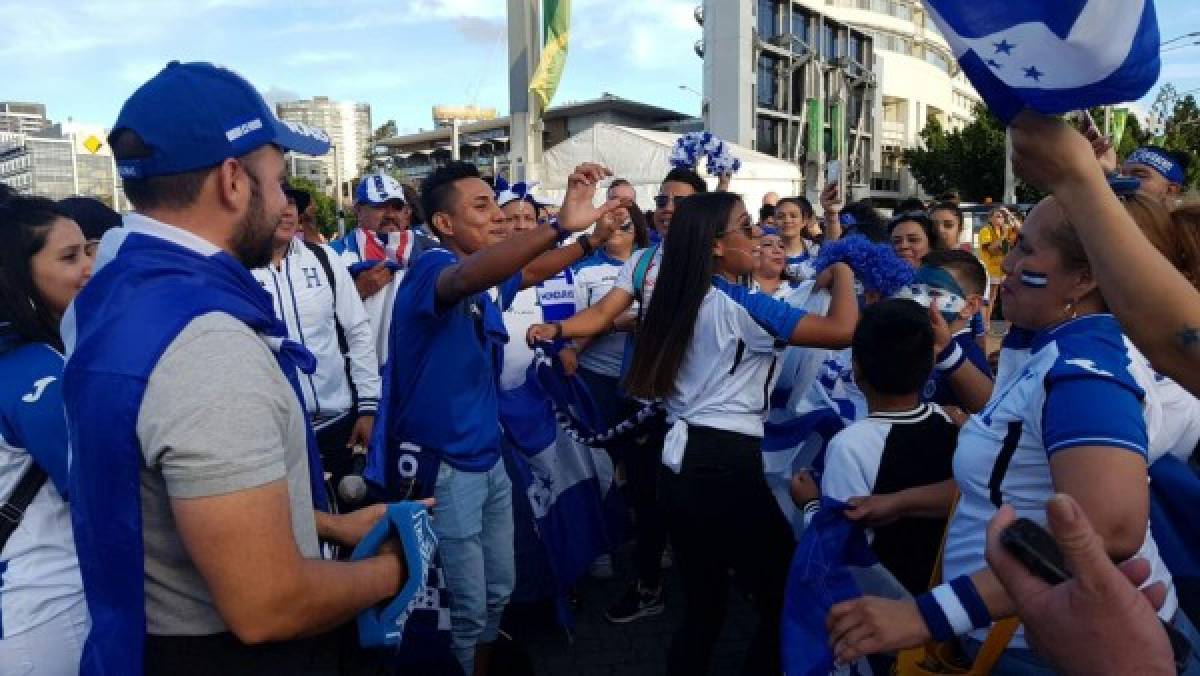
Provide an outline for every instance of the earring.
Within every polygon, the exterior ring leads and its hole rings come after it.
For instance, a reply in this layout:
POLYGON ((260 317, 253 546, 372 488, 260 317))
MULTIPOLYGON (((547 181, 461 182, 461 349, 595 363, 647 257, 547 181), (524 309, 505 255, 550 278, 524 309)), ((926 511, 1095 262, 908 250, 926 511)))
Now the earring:
POLYGON ((1073 299, 1067 301, 1065 308, 1065 314, 1072 320, 1078 318, 1078 313, 1075 306, 1077 302, 1073 299))

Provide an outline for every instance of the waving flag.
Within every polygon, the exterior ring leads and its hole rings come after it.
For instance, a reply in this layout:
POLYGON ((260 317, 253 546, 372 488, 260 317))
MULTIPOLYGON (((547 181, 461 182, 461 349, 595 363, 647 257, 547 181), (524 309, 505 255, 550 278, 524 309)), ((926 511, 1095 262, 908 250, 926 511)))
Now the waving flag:
POLYGON ((1005 0, 1001 2, 963 2, 959 0, 930 0, 925 3, 969 79, 995 114, 1007 123, 1026 107, 1050 114, 1139 99, 1154 85, 1160 72, 1159 48, 1160 40, 1153 0, 1005 0))
POLYGON ((821 509, 815 513, 795 551, 787 583, 781 631, 783 665, 786 676, 825 676, 829 674, 853 674, 868 675, 872 673, 865 660, 835 668, 825 620, 834 604, 861 597, 864 592, 879 596, 898 597, 900 586, 879 564, 867 541, 865 528, 849 521, 843 514, 849 505, 829 498, 821 498, 821 509))
POLYGON ((552 596, 559 601, 559 615, 565 626, 571 627, 571 616, 564 602, 567 594, 597 556, 611 552, 625 531, 624 514, 613 479, 612 466, 605 453, 575 441, 559 426, 556 415, 568 409, 587 420, 586 411, 594 408, 589 395, 577 379, 565 377, 558 359, 538 354, 522 386, 500 392, 500 416, 505 435, 505 459, 513 484, 514 496, 523 494, 527 500, 514 506, 514 514, 529 516, 517 524, 517 587, 513 595, 514 600, 535 600, 552 596))
POLYGON ((543 0, 543 21, 544 45, 540 60, 529 88, 537 98, 543 111, 547 109, 559 85, 565 65, 569 41, 570 15, 570 0, 543 0))

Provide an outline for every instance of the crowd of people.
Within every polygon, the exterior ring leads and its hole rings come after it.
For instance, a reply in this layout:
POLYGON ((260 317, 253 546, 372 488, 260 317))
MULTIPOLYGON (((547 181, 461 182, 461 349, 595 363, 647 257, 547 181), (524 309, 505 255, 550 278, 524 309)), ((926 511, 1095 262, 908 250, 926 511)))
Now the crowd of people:
MULTIPOLYGON (((887 219, 867 201, 847 202, 834 182, 818 198, 769 195, 755 215, 722 175, 714 188, 691 167, 670 168, 646 211, 630 182, 593 163, 575 168, 560 204, 458 161, 436 169, 416 190, 383 173, 364 177, 354 193, 356 228, 330 242, 320 233, 311 194, 287 186, 284 152, 323 155, 329 144, 322 131, 279 121, 249 82, 221 67, 173 62, 127 99, 109 138, 133 212, 120 216, 92 200, 0 195, 0 548, 0 674, 496 674, 502 617, 521 575, 515 545, 530 507, 506 457, 523 443, 522 416, 543 402, 527 382, 533 363, 546 357, 586 392, 611 440, 594 457, 612 465, 632 522, 632 579, 604 616, 628 624, 664 611, 664 559, 677 570, 685 608, 664 656, 667 674, 707 674, 735 581, 758 611, 742 673, 783 674, 781 620, 797 539, 827 509, 867 529, 871 549, 895 585, 828 608, 828 650, 837 663, 900 673, 896 654, 939 641, 964 661, 993 652, 992 674, 1198 673, 1195 593, 1179 587, 1172 551, 1156 544, 1154 469, 1176 463, 1194 480, 1200 429, 1200 210, 1185 200, 1186 156, 1146 146, 1119 165, 1108 141, 1029 112, 1012 125, 1017 173, 1050 194, 1025 214, 997 205, 975 237, 956 200, 908 201, 887 219), (407 592, 415 578, 431 591, 409 602, 438 612, 425 635, 364 649, 354 618, 407 592), (1001 545, 1001 531, 1019 516, 1049 525, 1075 578, 1055 586, 1038 578, 1001 545), (359 546, 389 515, 389 504, 414 500, 436 538, 436 563, 394 538, 376 547, 359 546), (449 636, 443 660, 404 660, 440 632, 449 636), (989 353, 993 308, 1010 325, 996 354, 989 353), (1015 614, 1023 625, 1003 638, 997 622, 1015 614)), ((612 576, 612 548, 590 553, 593 573, 612 576)))

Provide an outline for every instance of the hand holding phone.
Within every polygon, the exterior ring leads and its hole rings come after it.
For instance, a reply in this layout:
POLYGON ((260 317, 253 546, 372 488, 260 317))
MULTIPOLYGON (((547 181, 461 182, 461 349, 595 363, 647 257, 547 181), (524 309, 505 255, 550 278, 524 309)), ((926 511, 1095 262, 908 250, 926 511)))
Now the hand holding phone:
MULTIPOLYGON (((1018 518, 1000 533, 1000 541, 1008 552, 1020 561, 1029 572, 1051 585, 1057 585, 1070 580, 1072 576, 1066 565, 1064 557, 1053 536, 1035 522, 1026 518, 1018 518)), ((1170 624, 1160 618, 1161 623, 1170 643, 1177 669, 1181 674, 1190 657, 1192 647, 1187 638, 1170 624)))

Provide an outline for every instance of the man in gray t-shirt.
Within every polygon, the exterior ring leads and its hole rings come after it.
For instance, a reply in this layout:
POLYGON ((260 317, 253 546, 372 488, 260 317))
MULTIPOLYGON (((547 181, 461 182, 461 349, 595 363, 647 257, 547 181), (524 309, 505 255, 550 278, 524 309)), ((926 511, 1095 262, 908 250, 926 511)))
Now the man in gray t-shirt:
MULTIPOLYGON (((337 673, 334 652, 321 636, 398 593, 408 577, 406 560, 396 547, 355 563, 320 560, 319 538, 353 547, 384 513, 383 505, 340 516, 314 510, 313 479, 319 479, 319 463, 311 466, 306 417, 297 392, 279 365, 293 363, 278 339, 258 334, 242 315, 210 312, 193 316, 165 346, 130 345, 152 363, 136 417, 136 439, 141 452, 140 495, 145 621, 144 672, 179 674, 204 673, 337 673)), ((130 269, 137 245, 163 256, 162 269, 170 269, 170 261, 231 255, 249 269, 269 261, 273 233, 286 202, 281 185, 285 174, 284 149, 324 153, 323 133, 282 124, 247 81, 211 64, 172 62, 127 100, 109 140, 135 213, 125 216, 125 227, 107 233, 104 247, 117 271, 130 269)), ((110 649, 84 650, 92 669, 133 674, 137 660, 111 648, 118 641, 100 631, 110 649)), ((261 290, 246 270, 244 290, 214 289, 212 298, 237 297, 252 304, 261 290)), ((203 266, 196 273, 227 283, 242 279, 234 271, 222 278, 203 266)), ((174 291, 162 281, 153 293, 169 299, 174 291)), ((93 318, 104 316, 102 299, 89 305, 93 318)), ((137 288, 143 278, 111 276, 137 288)), ((205 291, 181 285, 179 298, 205 291)), ((105 519, 111 515, 85 514, 84 519, 105 519)), ((130 425, 118 414, 111 425, 130 425)), ((149 326, 161 317, 138 317, 149 326)))

